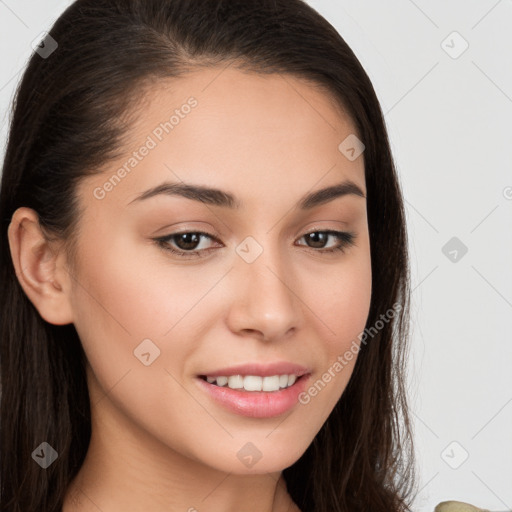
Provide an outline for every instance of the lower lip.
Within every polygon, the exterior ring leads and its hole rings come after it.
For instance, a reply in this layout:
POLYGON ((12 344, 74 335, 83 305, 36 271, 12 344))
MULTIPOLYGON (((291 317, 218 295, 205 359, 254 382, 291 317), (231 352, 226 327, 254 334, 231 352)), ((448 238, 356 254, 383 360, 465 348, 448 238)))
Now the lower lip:
POLYGON ((300 376, 292 386, 278 391, 269 392, 243 391, 231 389, 226 386, 222 387, 209 383, 201 378, 197 378, 200 387, 214 399, 215 401, 231 411, 244 416, 255 418, 268 418, 278 416, 292 409, 298 402, 298 396, 305 388, 310 375, 300 376))

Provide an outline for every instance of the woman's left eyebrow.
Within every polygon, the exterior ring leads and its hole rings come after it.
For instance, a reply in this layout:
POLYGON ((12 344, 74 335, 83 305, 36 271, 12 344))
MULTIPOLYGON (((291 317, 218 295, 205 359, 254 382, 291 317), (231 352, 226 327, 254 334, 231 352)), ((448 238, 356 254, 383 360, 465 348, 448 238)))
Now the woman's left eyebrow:
MULTIPOLYGON (((244 204, 231 193, 223 190, 202 185, 190 184, 186 184, 182 182, 165 182, 157 186, 147 190, 128 203, 129 205, 133 203, 143 201, 158 195, 178 196, 205 203, 211 205, 234 209, 240 209, 244 204)), ((297 203, 298 209, 307 210, 331 201, 339 197, 350 195, 354 195, 365 199, 365 195, 359 186, 350 180, 346 180, 340 183, 311 192, 302 197, 297 203)))

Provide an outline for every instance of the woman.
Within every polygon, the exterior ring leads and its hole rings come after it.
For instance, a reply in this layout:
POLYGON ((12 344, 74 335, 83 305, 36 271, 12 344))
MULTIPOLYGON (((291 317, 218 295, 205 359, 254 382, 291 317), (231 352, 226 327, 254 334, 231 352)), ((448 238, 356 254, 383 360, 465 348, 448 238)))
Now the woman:
POLYGON ((65 11, 31 59, 17 92, 3 170, 1 194, 2 358, 2 511, 174 510, 315 511, 410 511, 413 485, 413 454, 403 375, 408 335, 409 273, 403 203, 379 103, 369 79, 353 52, 330 24, 301 0, 78 0, 65 11))

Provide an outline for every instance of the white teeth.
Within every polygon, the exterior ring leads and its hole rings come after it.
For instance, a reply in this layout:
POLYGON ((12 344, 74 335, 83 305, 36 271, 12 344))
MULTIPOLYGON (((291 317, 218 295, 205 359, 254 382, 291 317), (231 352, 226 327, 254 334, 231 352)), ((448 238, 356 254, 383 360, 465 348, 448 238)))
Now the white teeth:
POLYGON ((254 376, 250 375, 245 377, 240 375, 224 376, 219 376, 215 377, 209 376, 206 377, 207 382, 221 387, 226 386, 232 389, 242 389, 246 391, 259 391, 272 392, 289 387, 295 383, 298 377, 295 374, 283 375, 279 375, 260 377, 262 376, 254 376))
POLYGON ((248 376, 244 377, 244 389, 247 391, 260 391, 262 390, 263 378, 259 376, 248 376))
POLYGON ((240 389, 244 387, 244 380, 242 376, 240 375, 233 375, 228 378, 228 387, 232 389, 240 389))
POLYGON ((262 390, 265 391, 278 391, 280 386, 280 377, 276 375, 277 376, 268 376, 263 378, 262 390))
POLYGON ((224 376, 220 376, 216 378, 217 384, 219 386, 223 386, 227 384, 228 382, 228 377, 224 376))

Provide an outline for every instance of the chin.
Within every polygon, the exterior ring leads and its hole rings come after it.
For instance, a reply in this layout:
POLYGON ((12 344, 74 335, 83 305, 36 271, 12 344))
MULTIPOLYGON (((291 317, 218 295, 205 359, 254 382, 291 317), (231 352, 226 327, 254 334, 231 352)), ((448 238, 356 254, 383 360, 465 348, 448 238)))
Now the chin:
MULTIPOLYGON (((245 440, 242 442, 234 441, 235 447, 225 451, 229 456, 220 458, 218 450, 212 454, 213 458, 211 465, 221 471, 239 475, 253 475, 273 473, 278 473, 294 464, 303 454, 309 446, 310 441, 299 442, 296 438, 288 435, 288 443, 284 445, 280 440, 271 441, 273 433, 268 438, 268 430, 260 437, 261 441, 253 437, 253 441, 249 440, 245 440)), ((203 461, 207 463, 211 461, 203 461)))

